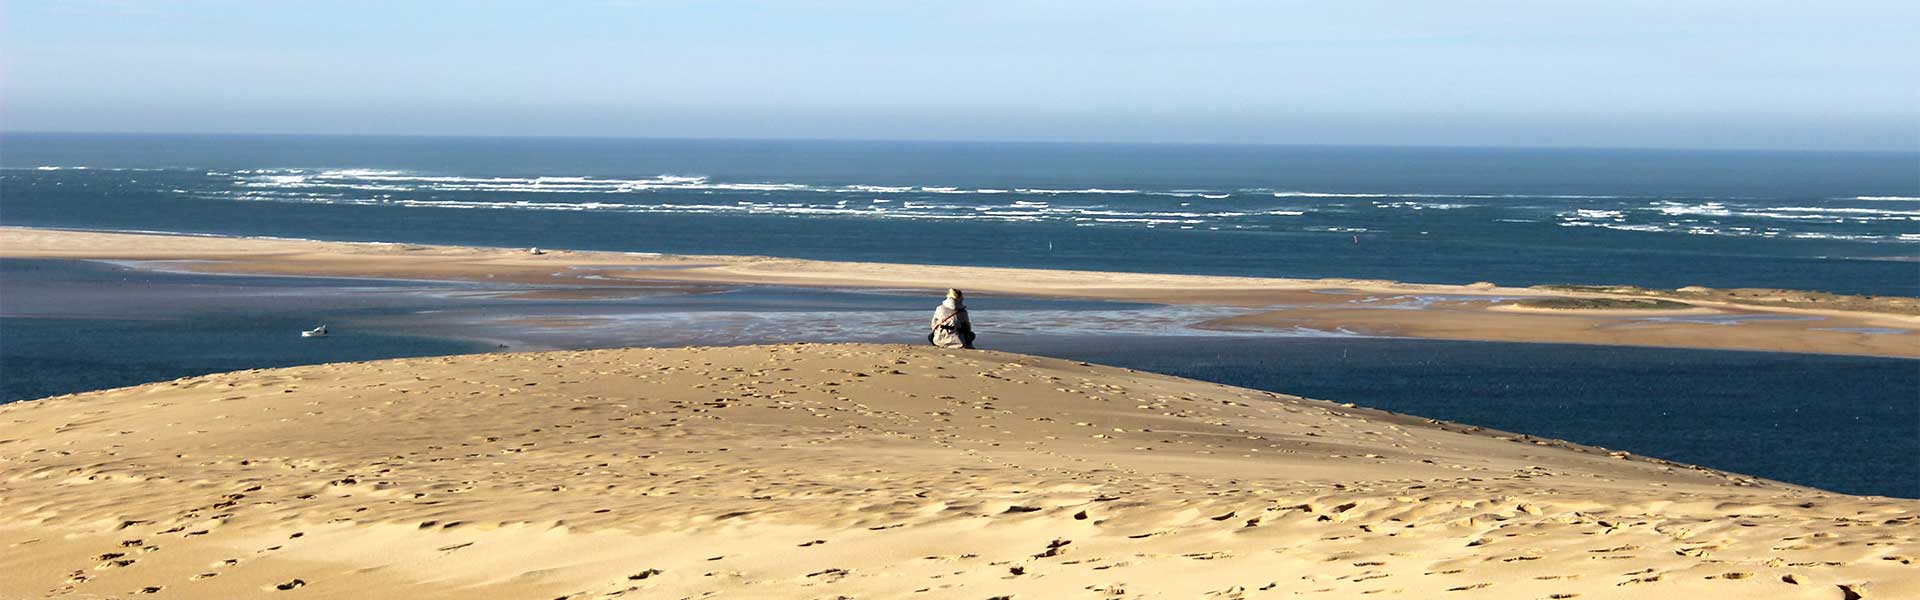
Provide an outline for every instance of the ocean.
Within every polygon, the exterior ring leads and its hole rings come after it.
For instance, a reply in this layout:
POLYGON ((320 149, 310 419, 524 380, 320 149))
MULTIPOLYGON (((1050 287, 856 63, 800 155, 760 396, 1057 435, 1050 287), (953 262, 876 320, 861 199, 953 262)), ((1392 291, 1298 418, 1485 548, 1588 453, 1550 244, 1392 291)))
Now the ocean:
POLYGON ((1249 337, 1229 339, 1112 338, 1098 340, 1017 340, 1012 349, 1340 402, 1550 438, 1563 439, 1848 493, 1920 498, 1920 366, 1910 359, 1703 350, 1392 339, 1301 339, 1249 337))
POLYGON ((744 254, 842 260, 1317 278, 1354 277, 1433 283, 1527 285, 1558 283, 1790 288, 1860 294, 1920 295, 1920 153, 1045 144, 982 143, 0 133, 0 224, 348 240, 704 254, 744 254))
MULTIPOLYGON (((841 260, 1291 277, 1350 277, 1440 283, 1775 287, 1880 295, 1920 295, 1920 154, 779 141, 129 135, 0 133, 0 225, 691 254, 750 254, 841 260)), ((986 347, 1096 361, 1589 443, 1844 492, 1920 497, 1920 364, 1908 359, 1364 338, 1337 331, 1201 332, 1184 324, 1232 314, 1228 309, 981 296, 973 299, 986 347)), ((526 296, 511 288, 474 284, 168 273, 148 265, 0 259, 0 403, 235 369, 501 350, 812 341, 917 342, 932 301, 915 293, 732 286, 664 286, 580 299, 526 296), (324 322, 336 336, 304 341, 294 332, 324 322)))

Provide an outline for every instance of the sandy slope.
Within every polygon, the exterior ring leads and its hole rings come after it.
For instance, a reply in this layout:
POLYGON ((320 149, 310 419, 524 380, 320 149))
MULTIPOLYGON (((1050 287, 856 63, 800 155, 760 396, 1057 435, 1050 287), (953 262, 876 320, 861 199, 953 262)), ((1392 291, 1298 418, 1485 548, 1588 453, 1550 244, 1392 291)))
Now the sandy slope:
POLYGON ((1920 598, 1920 501, 1835 495, 1753 478, 1393 414, 1080 363, 999 353, 872 345, 791 346, 477 355, 239 372, 0 406, 0 596, 381 598, 558 597, 914 598, 1355 597, 1469 598, 1920 598))

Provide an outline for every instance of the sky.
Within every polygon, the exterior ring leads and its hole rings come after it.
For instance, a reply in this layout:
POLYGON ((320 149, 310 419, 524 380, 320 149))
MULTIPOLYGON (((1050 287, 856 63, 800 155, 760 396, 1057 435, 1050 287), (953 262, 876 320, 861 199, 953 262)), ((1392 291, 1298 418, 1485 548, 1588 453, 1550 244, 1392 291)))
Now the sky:
POLYGON ((1723 0, 1185 1, 756 2, 640 0, 281 2, 241 0, 0 0, 0 130, 955 140, 1296 144, 1920 150, 1920 2, 1723 0))

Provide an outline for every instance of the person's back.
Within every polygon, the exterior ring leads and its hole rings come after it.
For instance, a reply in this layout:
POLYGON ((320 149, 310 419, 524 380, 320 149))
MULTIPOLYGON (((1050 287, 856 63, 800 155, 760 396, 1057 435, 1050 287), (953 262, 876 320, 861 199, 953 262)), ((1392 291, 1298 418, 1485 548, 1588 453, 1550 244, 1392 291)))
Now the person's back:
POLYGON ((939 347, 970 349, 975 338, 964 302, 962 292, 956 289, 949 289, 947 297, 935 311, 931 323, 929 342, 939 347))

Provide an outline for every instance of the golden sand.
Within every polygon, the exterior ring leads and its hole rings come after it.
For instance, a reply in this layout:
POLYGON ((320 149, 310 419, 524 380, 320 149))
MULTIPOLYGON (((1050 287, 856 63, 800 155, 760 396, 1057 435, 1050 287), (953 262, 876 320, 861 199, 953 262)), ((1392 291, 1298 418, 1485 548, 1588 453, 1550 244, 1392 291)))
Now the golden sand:
POLYGON ((1000 353, 879 345, 790 346, 588 351, 425 358, 228 373, 0 406, 0 597, 359 598, 1583 598, 1920 598, 1920 501, 1838 495, 1724 472, 1408 416, 1081 363, 1000 353))

